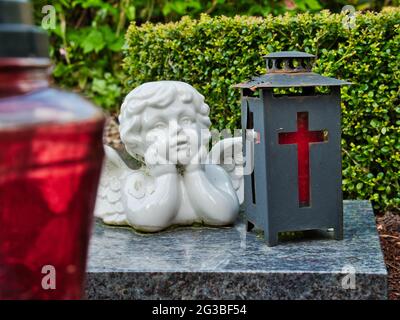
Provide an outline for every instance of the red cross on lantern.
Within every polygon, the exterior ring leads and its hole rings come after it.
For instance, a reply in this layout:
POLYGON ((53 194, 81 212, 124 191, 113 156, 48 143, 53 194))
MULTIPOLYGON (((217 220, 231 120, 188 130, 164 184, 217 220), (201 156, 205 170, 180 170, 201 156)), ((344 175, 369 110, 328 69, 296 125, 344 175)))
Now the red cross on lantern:
POLYGON ((297 132, 289 132, 279 133, 279 144, 297 144, 298 176, 298 185, 299 207, 308 207, 310 204, 310 178, 309 153, 310 143, 326 142, 324 131, 323 130, 317 131, 308 131, 308 112, 297 112, 297 132))

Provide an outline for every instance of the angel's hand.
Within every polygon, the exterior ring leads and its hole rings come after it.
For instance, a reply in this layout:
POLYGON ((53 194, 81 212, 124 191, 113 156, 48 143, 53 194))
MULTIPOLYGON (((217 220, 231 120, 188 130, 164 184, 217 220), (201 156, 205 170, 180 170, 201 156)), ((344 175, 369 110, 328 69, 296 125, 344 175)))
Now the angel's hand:
POLYGON ((165 144, 159 143, 156 142, 148 147, 145 153, 145 161, 146 165, 149 169, 151 176, 157 177, 169 173, 177 173, 176 165, 167 159, 166 154, 165 144))
POLYGON ((204 164, 206 163, 208 154, 208 150, 207 150, 206 146, 202 145, 199 149, 198 151, 193 157, 190 162, 186 167, 185 165, 185 172, 192 172, 198 170, 204 170, 204 164))

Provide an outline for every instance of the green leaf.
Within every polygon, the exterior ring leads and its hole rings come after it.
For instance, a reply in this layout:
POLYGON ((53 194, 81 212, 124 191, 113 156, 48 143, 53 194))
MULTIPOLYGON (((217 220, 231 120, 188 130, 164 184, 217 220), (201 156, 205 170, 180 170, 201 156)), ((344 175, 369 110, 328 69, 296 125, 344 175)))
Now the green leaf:
POLYGON ((317 0, 305 0, 306 5, 312 10, 320 10, 322 8, 320 4, 317 0))
POLYGON ((131 5, 131 7, 130 5, 126 11, 127 18, 130 20, 135 20, 136 16, 136 7, 133 5, 131 5))
POLYGON ((105 43, 103 35, 100 31, 96 29, 92 29, 90 32, 81 44, 81 48, 82 47, 85 54, 90 52, 95 51, 96 53, 103 49, 106 43, 105 43))
POLYGON ((104 92, 106 89, 107 84, 105 80, 103 79, 99 79, 95 78, 93 81, 92 86, 92 90, 95 92, 100 93, 104 93, 104 92))
POLYGON ((384 153, 388 153, 390 150, 390 148, 386 146, 385 146, 381 148, 381 151, 384 153))
POLYGON ((377 128, 379 125, 379 121, 375 119, 372 119, 370 123, 373 128, 377 128))
POLYGON ((125 41, 123 37, 121 37, 116 39, 115 40, 115 41, 108 45, 108 48, 112 51, 116 52, 120 52, 125 43, 125 41))

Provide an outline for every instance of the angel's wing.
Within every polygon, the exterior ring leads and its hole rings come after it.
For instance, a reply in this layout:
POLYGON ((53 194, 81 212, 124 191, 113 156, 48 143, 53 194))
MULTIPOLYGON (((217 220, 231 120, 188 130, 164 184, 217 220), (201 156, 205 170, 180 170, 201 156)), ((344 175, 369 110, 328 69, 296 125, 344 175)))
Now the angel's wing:
POLYGON ((117 225, 127 225, 126 215, 124 213, 124 209, 122 201, 122 183, 131 170, 119 156, 116 150, 104 144, 105 156, 105 161, 104 163, 97 196, 95 210, 95 216, 101 218, 105 223, 117 225))
POLYGON ((239 203, 242 204, 244 200, 244 193, 243 162, 242 141, 242 137, 236 137, 234 138, 227 138, 220 141, 215 144, 211 150, 208 156, 208 163, 217 164, 224 168, 231 178, 233 186, 239 199, 239 203))

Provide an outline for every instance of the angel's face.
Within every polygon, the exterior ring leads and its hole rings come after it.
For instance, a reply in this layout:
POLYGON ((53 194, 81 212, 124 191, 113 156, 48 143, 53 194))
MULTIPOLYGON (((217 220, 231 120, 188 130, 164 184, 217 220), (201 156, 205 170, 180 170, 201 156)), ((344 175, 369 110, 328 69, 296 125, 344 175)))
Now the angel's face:
POLYGON ((186 104, 177 100, 164 109, 150 107, 145 109, 142 115, 142 138, 145 143, 146 150, 150 147, 157 149, 157 152, 160 157, 174 164, 188 164, 193 157, 197 154, 201 143, 201 129, 196 117, 196 111, 194 106, 190 104, 186 104))

